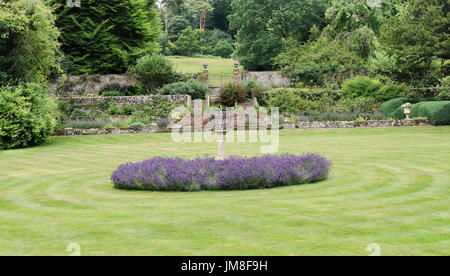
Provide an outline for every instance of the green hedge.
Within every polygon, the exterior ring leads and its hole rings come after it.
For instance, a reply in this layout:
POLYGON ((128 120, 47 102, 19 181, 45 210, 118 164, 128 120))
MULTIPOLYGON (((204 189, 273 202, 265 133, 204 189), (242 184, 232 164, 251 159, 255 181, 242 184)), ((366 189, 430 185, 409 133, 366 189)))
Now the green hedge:
MULTIPOLYGON (((432 125, 450 125, 450 101, 432 101, 428 102, 421 102, 413 105, 411 109, 411 118, 427 117, 430 121, 432 125)), ((397 119, 405 119, 404 111, 402 107, 398 107, 391 115, 392 118, 397 119)))
POLYGON ((421 102, 413 106, 411 113, 411 117, 427 117, 433 125, 450 125, 450 101, 441 101, 439 102, 421 102))
POLYGON ((380 112, 384 114, 384 115, 388 117, 392 117, 392 114, 400 107, 404 104, 408 102, 408 99, 406 98, 398 98, 387 101, 380 106, 380 112))

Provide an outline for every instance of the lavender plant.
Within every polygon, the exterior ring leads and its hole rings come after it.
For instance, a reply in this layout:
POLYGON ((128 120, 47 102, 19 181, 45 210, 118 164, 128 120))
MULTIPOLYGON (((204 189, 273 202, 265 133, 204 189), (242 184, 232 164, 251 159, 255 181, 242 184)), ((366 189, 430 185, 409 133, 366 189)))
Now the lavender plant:
POLYGON ((316 154, 299 155, 285 154, 283 155, 268 155, 260 157, 245 158, 241 157, 233 157, 220 161, 207 157, 190 160, 179 158, 169 158, 157 157, 137 163, 127 163, 122 165, 112 174, 111 179, 116 188, 128 190, 175 191, 225 190, 244 190, 276 187, 281 186, 297 185, 316 182, 327 178, 332 165, 326 158, 316 154))

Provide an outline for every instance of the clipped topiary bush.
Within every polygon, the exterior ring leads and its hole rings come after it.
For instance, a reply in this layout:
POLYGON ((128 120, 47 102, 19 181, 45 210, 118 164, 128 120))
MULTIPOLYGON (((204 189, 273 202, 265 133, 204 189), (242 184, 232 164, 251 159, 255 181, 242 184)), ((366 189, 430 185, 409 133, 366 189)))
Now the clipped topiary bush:
POLYGON ((56 105, 42 85, 37 83, 28 83, 17 86, 5 86, 0 88, 0 150, 22 148, 39 145, 45 141, 47 137, 51 135, 56 124, 56 105))
POLYGON ((365 97, 369 97, 378 98, 378 90, 382 87, 382 83, 378 80, 372 79, 368 77, 361 76, 347 81, 343 84, 342 91, 342 96, 348 98, 354 98, 363 96, 365 97))
POLYGON ((400 107, 404 104, 408 102, 408 99, 406 98, 397 98, 395 99, 394 99, 387 101, 380 106, 380 112, 384 114, 384 115, 388 117, 392 117, 392 114, 400 107))
POLYGON ((450 125, 450 101, 438 101, 434 102, 421 102, 412 106, 411 113, 411 117, 415 118, 422 117, 427 117, 433 125, 450 125))
MULTIPOLYGON (((411 109, 411 113, 410 118, 418 118, 425 117, 429 119, 432 125, 450 125, 450 101, 429 101, 427 102, 421 102, 413 105, 411 109)), ((404 111, 402 107, 398 107, 392 114, 391 112, 391 117, 395 119, 405 119, 404 111)))
POLYGON ((191 80, 184 82, 179 82, 166 85, 162 88, 157 91, 161 95, 191 95, 193 99, 204 99, 206 94, 208 93, 208 88, 206 84, 195 80, 191 80))
POLYGON ((271 188, 279 186, 297 185, 319 181, 326 179, 332 166, 331 162, 318 154, 309 154, 302 156, 286 154, 281 156, 271 155, 250 158, 232 157, 222 161, 218 161, 213 158, 199 158, 192 160, 188 160, 180 158, 167 158, 157 157, 137 163, 122 164, 112 175, 111 179, 117 189, 134 190, 167 191, 189 191, 212 190, 242 190, 266 188, 271 188))

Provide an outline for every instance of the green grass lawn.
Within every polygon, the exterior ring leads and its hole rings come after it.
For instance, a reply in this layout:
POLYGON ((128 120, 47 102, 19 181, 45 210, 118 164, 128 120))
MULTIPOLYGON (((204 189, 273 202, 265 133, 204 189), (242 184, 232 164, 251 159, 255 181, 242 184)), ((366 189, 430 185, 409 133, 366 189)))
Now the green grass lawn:
POLYGON ((209 64, 208 69, 210 73, 215 74, 233 74, 234 66, 236 61, 232 59, 226 59, 218 57, 208 57, 210 56, 201 57, 203 56, 197 57, 170 56, 169 58, 174 64, 177 71, 182 72, 191 73, 204 72, 203 64, 209 64))
MULTIPOLYGON (((181 193, 143 192, 115 190, 109 180, 110 173, 120 164, 127 161, 137 161, 157 155, 191 157, 201 154, 216 155, 216 144, 180 144, 172 142, 169 134, 73 137, 52 138, 47 145, 28 149, 0 152, 0 255, 68 255, 66 248, 69 243, 79 243, 82 255, 358 255, 369 255, 365 248, 370 244, 379 243, 382 255, 450 255, 450 127, 422 127, 415 128, 316 130, 281 130, 280 152, 319 152, 334 162, 333 173, 328 180, 316 184, 250 191, 181 193)), ((238 143, 227 145, 228 153, 251 156, 259 151, 259 144, 238 143)))
MULTIPOLYGON (((168 57, 174 64, 177 71, 181 72, 192 73, 203 72, 203 64, 209 64, 208 68, 210 76, 209 81, 209 85, 212 87, 220 87, 234 81, 234 77, 233 72, 236 61, 232 59, 226 59, 218 57, 202 56, 196 57, 192 57, 172 56, 168 57)), ((243 71, 242 66, 240 70, 243 71)))

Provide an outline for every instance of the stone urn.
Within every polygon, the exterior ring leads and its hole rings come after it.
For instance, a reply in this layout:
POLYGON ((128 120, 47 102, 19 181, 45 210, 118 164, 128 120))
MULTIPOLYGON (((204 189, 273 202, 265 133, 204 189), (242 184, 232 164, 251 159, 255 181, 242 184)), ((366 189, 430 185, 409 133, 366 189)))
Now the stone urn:
POLYGON ((411 106, 411 103, 407 103, 401 106, 404 109, 404 113, 406 117, 406 120, 410 120, 411 108, 412 104, 411 106))

